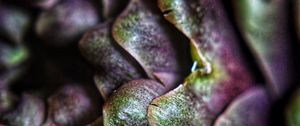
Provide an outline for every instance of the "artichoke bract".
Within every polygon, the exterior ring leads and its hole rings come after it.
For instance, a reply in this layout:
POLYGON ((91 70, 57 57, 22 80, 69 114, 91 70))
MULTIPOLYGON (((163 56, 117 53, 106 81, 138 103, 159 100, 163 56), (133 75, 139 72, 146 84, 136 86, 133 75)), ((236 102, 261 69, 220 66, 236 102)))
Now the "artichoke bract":
POLYGON ((227 18, 223 8, 218 0, 201 1, 193 0, 189 1, 179 0, 159 0, 159 6, 162 12, 165 12, 164 17, 173 24, 188 37, 190 37, 192 49, 191 49, 193 59, 200 65, 195 71, 188 76, 183 86, 179 87, 167 94, 157 98, 151 103, 155 105, 149 107, 148 112, 150 125, 170 125, 175 122, 176 125, 201 125, 206 126, 211 125, 223 109, 237 96, 252 86, 255 81, 248 68, 247 63, 240 52, 237 39, 227 18), (176 97, 186 97, 180 99, 176 97))
POLYGON ((4 123, 4 124, 12 126, 40 126, 42 123, 44 119, 45 115, 45 105, 43 100, 36 96, 29 94, 23 94, 20 102, 16 109, 13 110, 2 116, 0 122, 3 121, 4 123))
POLYGON ((51 126, 55 125, 62 126, 80 126, 85 125, 94 120, 99 116, 101 111, 101 107, 100 103, 95 94, 96 93, 92 91, 87 87, 85 87, 75 83, 71 83, 65 85, 59 89, 56 93, 49 97, 48 102, 49 107, 48 112, 48 116, 45 123, 44 122, 43 126, 51 126))
POLYGON ((21 74, 25 72, 24 70, 26 66, 25 63, 28 61, 29 57, 29 53, 26 47, 22 44, 17 44, 15 45, 11 43, 5 42, 0 40, 0 81, 6 85, 6 89, 13 81, 16 81, 21 75, 21 74))
POLYGON ((15 67, 25 62, 28 58, 28 52, 26 48, 27 47, 21 46, 23 45, 18 45, 14 46, 4 42, 0 41, 0 56, 1 54, 0 61, 0 68, 3 69, 7 69, 15 67))
POLYGON ((213 125, 218 126, 246 126, 250 125, 255 126, 266 126, 270 125, 269 122, 269 117, 271 117, 267 114, 270 112, 271 108, 271 99, 268 94, 267 90, 261 87, 255 87, 257 88, 250 89, 248 90, 237 98, 234 101, 217 120, 215 124, 213 125))
POLYGON ((148 77, 154 79, 158 79, 167 89, 171 89, 175 87, 181 78, 180 63, 177 57, 178 53, 175 49, 175 44, 179 42, 174 35, 172 37, 172 29, 163 23, 167 23, 163 19, 159 14, 159 10, 155 6, 154 2, 147 0, 132 0, 122 14, 120 14, 114 23, 112 31, 113 37, 121 47, 125 49, 142 67, 146 73, 148 77))
POLYGON ((121 84, 130 80, 141 78, 145 76, 143 71, 140 67, 138 63, 117 44, 112 37, 111 33, 111 29, 112 23, 108 22, 101 25, 94 29, 87 32, 82 38, 79 44, 79 47, 83 55, 98 71, 95 76, 95 82, 100 91, 102 95, 105 99, 111 94, 113 90, 117 89, 121 84))
POLYGON ((103 109, 103 113, 104 125, 107 126, 117 126, 121 125, 136 126, 144 126, 148 125, 147 116, 147 108, 151 101, 155 98, 161 95, 166 92, 166 89, 159 83, 153 80, 139 79, 141 80, 136 80, 130 81, 127 83, 123 85, 114 92, 109 99, 104 105, 103 109))
POLYGON ((29 30, 31 21, 31 17, 28 11, 19 7, 16 7, 16 6, 1 4, 0 2, 0 35, 6 39, 8 39, 13 42, 17 43, 21 43, 23 42, 25 38, 24 38, 26 34, 29 30))
POLYGON ((91 1, 87 0, 62 0, 49 9, 43 12, 40 16, 36 24, 36 31, 39 37, 51 45, 58 46, 66 46, 71 44, 75 41, 87 30, 94 26, 98 23, 100 19, 98 14, 97 9, 92 3, 91 1))
POLYGON ((289 31, 288 18, 288 6, 289 2, 285 0, 268 1, 264 0, 240 0, 238 1, 233 1, 235 16, 236 20, 243 35, 246 41, 258 60, 262 70, 263 70, 268 82, 267 84, 272 84, 269 86, 273 89, 274 95, 278 96, 283 95, 293 82, 293 72, 292 63, 294 62, 291 56, 291 44, 286 44, 292 40, 291 32, 289 31))

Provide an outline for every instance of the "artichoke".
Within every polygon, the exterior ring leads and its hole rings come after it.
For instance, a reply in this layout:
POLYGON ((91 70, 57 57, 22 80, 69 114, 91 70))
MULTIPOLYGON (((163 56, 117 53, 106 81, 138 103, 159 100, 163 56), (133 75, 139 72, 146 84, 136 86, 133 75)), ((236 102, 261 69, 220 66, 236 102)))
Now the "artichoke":
POLYGON ((291 1, 281 0, 234 0, 228 1, 214 0, 70 0, 1 0, 0 5, 0 125, 17 126, 144 126, 256 126, 282 125, 295 126, 300 125, 300 94, 298 73, 300 60, 299 44, 300 38, 300 0, 291 1))

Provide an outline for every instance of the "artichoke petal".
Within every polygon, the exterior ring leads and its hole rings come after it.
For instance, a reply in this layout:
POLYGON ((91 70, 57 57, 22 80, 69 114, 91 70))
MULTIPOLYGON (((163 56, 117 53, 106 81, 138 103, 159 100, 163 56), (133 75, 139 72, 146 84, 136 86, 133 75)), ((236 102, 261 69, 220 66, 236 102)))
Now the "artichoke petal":
POLYGON ((142 68, 140 68, 138 63, 124 50, 115 42, 111 35, 111 24, 112 23, 108 22, 101 25, 94 29, 87 32, 82 38, 79 44, 79 47, 83 55, 98 71, 95 76, 94 79, 102 95, 105 99, 111 94, 113 90, 117 89, 121 84, 130 80, 136 79, 140 78, 144 76, 144 72, 142 68))
POLYGON ((131 55, 135 58, 138 63, 143 67, 149 77, 153 79, 159 78, 166 87, 170 89, 176 86, 176 82, 182 78, 180 78, 179 62, 175 48, 175 43, 182 39, 176 39, 176 36, 172 36, 172 30, 164 23, 166 23, 163 18, 161 18, 159 11, 153 2, 149 0, 132 0, 129 4, 125 10, 116 20, 113 26, 112 33, 113 31, 113 37, 118 43, 122 47, 131 55), (166 74, 170 74, 166 76, 172 76, 174 75, 179 77, 172 77, 169 79, 176 79, 172 80, 164 81, 166 74), (161 74, 162 72, 164 76, 160 76, 161 74), (172 82, 170 83, 163 83, 165 82, 172 82))
POLYGON ((38 36, 50 45, 60 46, 64 46, 69 45, 77 41, 78 37, 79 39, 83 33, 97 24, 100 19, 96 8, 90 1, 86 0, 61 0, 51 8, 41 13, 37 21, 36 26, 36 31, 38 36))
POLYGON ((265 89, 261 87, 255 87, 257 88, 250 89, 236 98, 232 103, 225 111, 221 116, 219 116, 214 126, 245 126, 249 125, 254 126, 265 126, 269 125, 268 121, 271 107, 271 101, 266 90, 267 89, 265 89))
POLYGON ((24 38, 28 31, 31 23, 31 17, 28 11, 25 10, 17 7, 16 6, 12 6, 1 4, 0 7, 0 34, 7 39, 16 43, 21 43, 23 42, 25 38, 24 38))
POLYGON ((95 92, 87 87, 74 83, 70 83, 72 84, 67 84, 60 88, 56 93, 49 97, 48 101, 49 107, 48 112, 48 116, 46 122, 42 125, 44 126, 61 125, 66 126, 85 125, 94 120, 100 115, 101 109, 101 105, 97 96, 95 92))
POLYGON ((291 47, 291 34, 287 20, 288 16, 288 1, 284 0, 267 1, 265 0, 239 0, 233 2, 234 9, 236 22, 238 23, 241 32, 247 43, 252 50, 256 57, 261 67, 268 82, 266 83, 272 88, 274 92, 274 96, 278 96, 283 95, 285 91, 289 88, 293 80, 292 72, 294 72, 291 64, 293 63, 291 47))
POLYGON ((152 100, 166 92, 166 89, 159 83, 153 80, 139 79, 141 80, 136 80, 130 81, 127 83, 123 85, 114 92, 109 99, 104 105, 103 111, 104 125, 115 126, 120 126, 118 125, 127 126, 146 126, 148 125, 147 114, 147 108, 152 100))
POLYGON ((33 95, 27 94, 23 94, 20 102, 16 109, 7 113, 2 117, 1 117, 8 125, 15 126, 40 126, 42 123, 44 119, 45 115, 45 106, 44 102, 40 98, 33 95))

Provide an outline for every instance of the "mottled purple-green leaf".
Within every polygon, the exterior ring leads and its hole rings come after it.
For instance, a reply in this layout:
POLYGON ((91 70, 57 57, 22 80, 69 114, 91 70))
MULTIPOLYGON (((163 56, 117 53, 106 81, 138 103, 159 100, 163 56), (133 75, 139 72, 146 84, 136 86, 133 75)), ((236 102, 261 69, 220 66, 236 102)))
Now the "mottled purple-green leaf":
POLYGON ((177 125, 183 126, 187 125, 196 126, 210 126, 220 113, 223 108, 238 95, 245 90, 249 88, 250 85, 246 83, 245 84, 241 83, 244 80, 239 80, 235 78, 230 78, 230 76, 223 73, 225 71, 215 71, 208 75, 201 70, 197 70, 187 77, 186 82, 175 89, 164 95, 155 99, 151 104, 148 109, 148 115, 149 121, 151 126, 167 126, 173 123, 177 125))
POLYGON ((64 46, 72 44, 72 42, 76 42, 81 36, 84 32, 97 24, 100 19, 96 8, 91 1, 87 0, 63 0, 58 2, 55 6, 41 13, 37 21, 36 25, 36 29, 37 35, 49 44, 59 46, 64 46))
POLYGON ((176 85, 177 81, 181 79, 179 70, 180 68, 179 63, 175 49, 175 45, 180 42, 181 39, 178 39, 177 36, 172 35, 171 29, 160 15, 160 13, 157 7, 155 2, 148 0, 132 0, 127 7, 123 13, 117 18, 115 22, 112 30, 114 39, 131 55, 132 55, 144 69, 149 77, 153 79, 156 78, 162 82, 167 88, 172 88, 176 85))
POLYGON ((100 0, 102 1, 103 13, 104 18, 108 19, 119 15, 125 8, 126 6, 129 2, 129 0, 100 0))
POLYGON ((285 109, 285 115, 286 125, 289 126, 299 126, 300 124, 300 89, 298 88, 293 94, 291 98, 289 100, 287 105, 285 109))
POLYGON ((168 126, 172 125, 179 126, 195 126, 200 124, 201 122, 200 118, 197 117, 201 116, 196 114, 198 114, 197 109, 195 105, 196 100, 191 96, 187 90, 183 85, 179 85, 177 88, 171 91, 164 95, 159 97, 152 101, 150 105, 148 107, 148 115, 147 113, 149 124, 151 126, 168 126))
POLYGON ((292 80, 292 71, 293 69, 291 63, 293 62, 291 58, 291 34, 289 30, 288 19, 288 1, 284 0, 237 0, 239 1, 233 0, 233 7, 234 9, 236 22, 238 23, 240 31, 242 32, 243 36, 255 55, 259 63, 273 90, 275 95, 282 95, 289 86, 292 80))
POLYGON ((271 105, 271 100, 267 93, 266 89, 265 89, 261 87, 257 87, 257 88, 250 89, 245 92, 236 98, 232 103, 225 111, 222 115, 218 117, 214 126, 267 126, 269 125, 269 121, 271 105))
POLYGON ((146 126, 148 125, 147 114, 147 109, 151 101, 155 98, 163 94, 166 90, 163 86, 163 85, 153 80, 139 79, 141 80, 134 80, 127 83, 123 85, 114 92, 113 93, 109 99, 104 105, 103 111, 104 125, 111 126, 146 126))
POLYGON ((182 126, 197 126, 201 125, 206 126, 210 125, 215 117, 216 116, 214 111, 218 111, 214 104, 208 103, 212 100, 211 95, 213 92, 212 90, 213 86, 219 86, 215 83, 220 80, 223 75, 218 75, 216 74, 208 76, 202 74, 201 70, 197 70, 190 75, 184 85, 180 85, 180 86, 164 95, 159 97, 152 101, 148 109, 148 118, 151 126, 167 126, 171 125, 182 126), (201 96, 197 96, 200 92, 201 96))
POLYGON ((25 72, 26 65, 25 62, 28 61, 29 57, 29 53, 26 47, 22 45, 16 45, 9 43, 5 43, 7 42, 0 41, 0 81, 2 81, 7 87, 13 81, 17 80, 20 75, 25 72))
POLYGON ((21 45, 11 45, 7 43, 0 41, 0 69, 4 69, 3 68, 7 69, 15 67, 23 63, 30 57, 27 56, 29 56, 27 48, 21 45))
POLYGON ((139 64, 123 49, 115 42, 111 35, 111 21, 101 25, 94 29, 89 31, 84 35, 79 44, 79 47, 83 55, 98 71, 95 76, 95 80, 96 84, 100 91, 103 97, 106 98, 117 88, 122 84, 130 80, 137 79, 143 77, 144 72, 142 68, 140 68, 139 64))
MULTIPOLYGON (((164 14, 165 18, 169 21, 187 36, 191 41, 192 58, 198 63, 199 69, 197 69, 186 78, 184 85, 186 95, 193 98, 194 105, 186 108, 195 108, 198 112, 193 112, 194 110, 186 113, 192 113, 192 118, 187 121, 185 117, 181 118, 176 118, 179 112, 175 109, 157 110, 152 113, 163 113, 168 116, 164 118, 158 118, 159 114, 155 115, 148 115, 154 119, 152 125, 168 125, 172 122, 186 122, 182 125, 188 124, 193 125, 202 125, 204 126, 211 125, 220 113, 233 99, 244 91, 251 87, 255 80, 251 74, 244 56, 239 48, 238 42, 232 27, 228 20, 220 1, 216 0, 159 0, 159 6, 164 14), (158 123, 160 122, 170 122, 168 123, 158 123), (204 72, 202 68, 206 68, 204 72)), ((172 104, 176 103, 172 98, 165 100, 172 104)), ((181 104, 174 104, 174 106, 180 108, 181 104)), ((184 104, 189 105, 187 100, 184 104)))
POLYGON ((45 114, 45 105, 43 101, 43 100, 36 96, 28 94, 23 94, 20 102, 16 109, 13 110, 0 117, 0 120, 4 120, 2 121, 6 123, 6 125, 13 126, 40 126, 44 120, 45 114))
POLYGON ((29 29, 30 23, 30 16, 29 12, 21 8, 14 6, 10 5, 0 4, 0 32, 1 36, 12 41, 16 43, 22 43, 24 40, 24 38, 27 33, 29 29))
POLYGON ((42 125, 45 126, 50 126, 54 125, 63 126, 79 126, 86 125, 91 122, 93 121, 100 115, 101 111, 101 105, 97 96, 94 90, 78 84, 70 83, 72 84, 67 84, 62 87, 54 94, 48 99, 48 106, 49 104, 48 112, 48 116, 46 122, 42 125))

